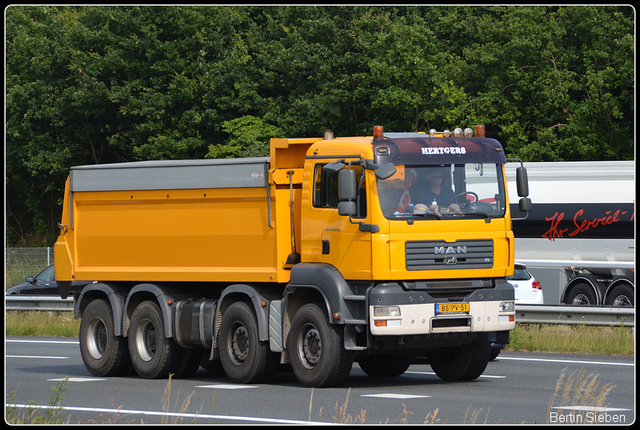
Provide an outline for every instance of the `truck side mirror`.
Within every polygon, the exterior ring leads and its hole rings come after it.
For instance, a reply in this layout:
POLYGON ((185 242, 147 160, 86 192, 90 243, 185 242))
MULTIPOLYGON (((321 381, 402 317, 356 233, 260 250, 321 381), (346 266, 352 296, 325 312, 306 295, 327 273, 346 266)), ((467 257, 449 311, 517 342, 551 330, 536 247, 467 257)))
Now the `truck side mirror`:
POLYGON ((344 216, 352 216, 356 214, 356 203, 353 201, 343 201, 338 203, 338 211, 339 215, 344 216))
POLYGON ((521 197, 526 197, 529 195, 528 184, 528 177, 527 172, 525 167, 518 167, 516 170, 516 178, 518 195, 521 197))
POLYGON ((396 173, 396 169, 394 164, 392 163, 386 163, 376 168, 375 173, 376 177, 381 180, 385 180, 389 178, 395 174, 396 173))
POLYGON ((341 160, 337 160, 327 164, 322 167, 323 171, 329 173, 334 173, 340 171, 345 167, 345 163, 341 160))
POLYGON ((338 194, 339 200, 344 202, 354 200, 356 197, 356 171, 349 169, 345 170, 338 171, 338 194))
POLYGON ((521 198, 519 201, 519 210, 522 212, 528 212, 532 210, 532 203, 530 199, 525 197, 526 198, 521 198))

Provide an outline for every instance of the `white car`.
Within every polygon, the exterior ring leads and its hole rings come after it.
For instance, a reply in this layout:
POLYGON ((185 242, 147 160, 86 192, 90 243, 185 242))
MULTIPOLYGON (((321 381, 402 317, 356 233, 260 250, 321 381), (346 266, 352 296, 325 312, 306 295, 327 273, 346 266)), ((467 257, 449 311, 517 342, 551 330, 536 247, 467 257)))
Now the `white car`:
POLYGON ((541 287, 540 282, 533 277, 524 264, 516 262, 513 276, 507 277, 506 280, 514 286, 515 294, 515 304, 544 304, 543 293, 541 287))

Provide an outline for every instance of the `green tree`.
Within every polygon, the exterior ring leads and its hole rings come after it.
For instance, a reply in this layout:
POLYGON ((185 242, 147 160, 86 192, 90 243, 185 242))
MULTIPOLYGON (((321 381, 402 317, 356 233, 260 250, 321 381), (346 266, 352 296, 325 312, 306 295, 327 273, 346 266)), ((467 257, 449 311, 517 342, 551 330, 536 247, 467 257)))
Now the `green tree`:
POLYGON ((56 230, 65 178, 70 166, 135 160, 266 155, 269 137, 320 136, 325 128, 332 128, 337 136, 369 134, 377 123, 392 131, 439 129, 486 124, 487 135, 499 138, 509 154, 528 161, 633 159, 634 153, 634 10, 630 7, 598 6, 433 7, 383 6, 172 7, 158 6, 12 6, 6 9, 6 170, 7 228, 9 243, 51 243, 56 230))

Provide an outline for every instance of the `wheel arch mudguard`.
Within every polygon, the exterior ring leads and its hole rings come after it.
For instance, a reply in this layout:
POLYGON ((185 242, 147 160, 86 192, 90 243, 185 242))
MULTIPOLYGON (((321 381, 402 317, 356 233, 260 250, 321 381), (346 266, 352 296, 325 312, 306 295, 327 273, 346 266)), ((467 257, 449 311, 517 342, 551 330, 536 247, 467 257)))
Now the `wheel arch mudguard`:
MULTIPOLYGON (((214 321, 219 322, 221 316, 228 305, 238 300, 232 300, 233 296, 237 298, 243 296, 249 299, 253 306, 258 324, 258 334, 260 341, 265 341, 269 340, 269 307, 262 304, 264 299, 263 293, 253 286, 244 284, 233 284, 224 289, 218 301, 216 308, 214 321)), ((214 339, 217 339, 219 326, 214 328, 214 339)))
POLYGON ((143 301, 140 297, 147 297, 152 294, 160 307, 163 317, 165 337, 170 339, 173 335, 172 325, 173 317, 172 305, 175 301, 173 296, 157 285, 148 283, 142 283, 134 286, 129 292, 127 296, 122 317, 123 336, 127 335, 130 317, 136 305, 143 301))
POLYGON ((327 310, 329 322, 333 324, 345 324, 347 320, 352 318, 351 311, 345 302, 344 298, 353 294, 352 288, 339 271, 333 265, 322 263, 301 263, 292 267, 291 271, 290 282, 287 288, 290 294, 294 294, 297 288, 312 288, 321 294, 324 299, 327 310), (333 318, 337 312, 339 318, 333 318))
POLYGON ((603 303, 605 303, 611 291, 616 287, 623 285, 629 286, 632 290, 635 290, 635 288, 633 280, 625 276, 621 276, 616 278, 611 282, 606 290, 606 291, 603 298, 603 303))
POLYGON ((114 325, 114 336, 123 336, 123 317, 125 306, 125 302, 127 298, 127 291, 116 286, 101 282, 97 282, 88 285, 83 288, 75 303, 74 310, 74 318, 81 318, 82 313, 91 301, 96 299, 103 298, 107 299, 112 309, 114 325))

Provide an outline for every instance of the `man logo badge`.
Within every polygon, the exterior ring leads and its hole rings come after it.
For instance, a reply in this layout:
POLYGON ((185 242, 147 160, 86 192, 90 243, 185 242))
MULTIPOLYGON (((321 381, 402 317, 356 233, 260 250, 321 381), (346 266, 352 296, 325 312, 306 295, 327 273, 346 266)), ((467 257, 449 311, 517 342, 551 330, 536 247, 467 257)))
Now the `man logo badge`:
POLYGON ((446 265, 450 265, 457 264, 457 260, 456 256, 450 255, 445 257, 445 263, 446 265))

